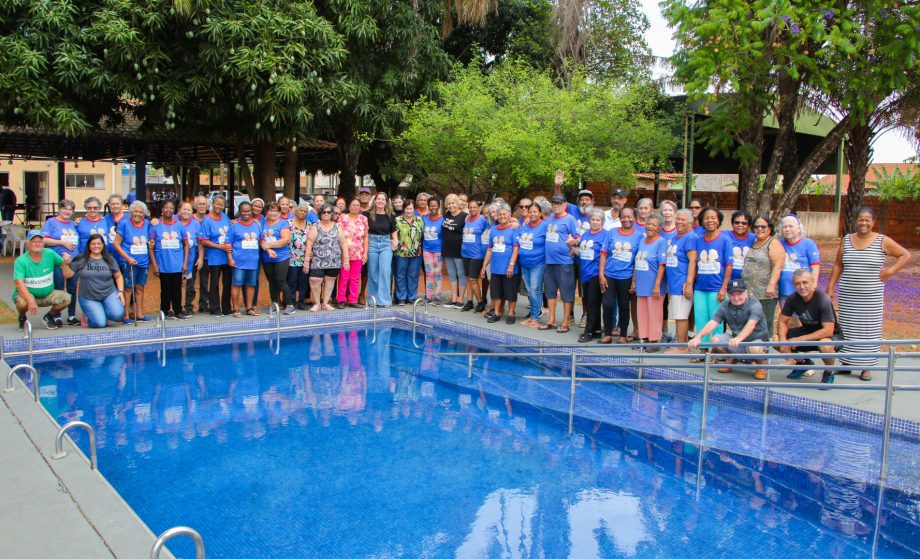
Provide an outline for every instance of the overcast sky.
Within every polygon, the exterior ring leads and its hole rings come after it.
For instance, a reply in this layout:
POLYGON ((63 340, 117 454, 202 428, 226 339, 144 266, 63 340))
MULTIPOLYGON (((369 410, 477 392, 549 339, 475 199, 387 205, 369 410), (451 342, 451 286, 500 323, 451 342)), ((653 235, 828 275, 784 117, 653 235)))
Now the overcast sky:
MULTIPOLYGON (((668 57, 673 53, 674 43, 671 37, 671 31, 667 26, 658 6, 658 0, 642 0, 643 7, 650 20, 651 25, 646 35, 647 41, 654 55, 662 57, 668 57)), ((873 162, 882 163, 901 162, 916 154, 909 143, 899 131, 893 131, 882 135, 876 142, 874 148, 873 162)))

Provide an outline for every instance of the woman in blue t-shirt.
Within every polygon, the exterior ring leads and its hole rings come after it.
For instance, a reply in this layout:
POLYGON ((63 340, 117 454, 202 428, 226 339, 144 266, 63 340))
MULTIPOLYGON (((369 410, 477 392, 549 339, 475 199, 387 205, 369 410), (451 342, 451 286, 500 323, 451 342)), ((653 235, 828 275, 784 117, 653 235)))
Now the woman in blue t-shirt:
POLYGON ((188 318, 183 312, 182 299, 182 280, 187 269, 189 247, 186 231, 184 227, 175 216, 175 206, 173 202, 167 201, 162 204, 161 211, 161 218, 156 224, 150 227, 150 238, 154 243, 154 253, 155 257, 150 264, 153 274, 160 278, 160 288, 161 310, 167 317, 170 312, 175 319, 184 320, 188 318))
POLYGON ((485 217, 480 214, 481 204, 479 200, 473 199, 468 201, 467 207, 469 216, 464 225, 462 234, 461 255, 467 279, 467 303, 460 310, 465 312, 471 310, 480 314, 485 310, 487 303, 487 296, 483 293, 480 278, 487 246, 483 242, 484 233, 487 238, 490 227, 485 217), (477 299, 477 305, 473 306, 473 298, 477 299))
MULTIPOLYGON (((57 215, 48 219, 42 229, 42 235, 45 239, 45 246, 63 257, 65 253, 73 260, 79 252, 79 236, 77 230, 77 225, 71 220, 75 210, 75 205, 73 201, 64 198, 58 203, 59 210, 57 215)), ((55 267, 53 276, 54 290, 65 290, 72 297, 68 307, 69 317, 66 322, 70 325, 79 325, 80 321, 76 316, 76 307, 77 297, 76 292, 78 276, 75 274, 69 278, 65 278, 60 267, 55 267)), ((55 319, 55 323, 60 327, 63 323, 59 314, 55 319)))
POLYGON ((289 315, 295 312, 290 290, 287 280, 290 261, 291 226, 289 221, 281 217, 281 208, 280 204, 273 202, 267 205, 267 215, 262 225, 261 250, 261 261, 269 286, 270 302, 282 305, 284 314, 289 315))
MULTIPOLYGON (((686 344, 689 340, 689 317, 693 302, 693 288, 695 280, 697 259, 696 244, 697 237, 694 231, 694 221, 692 213, 689 209, 681 209, 676 212, 675 221, 678 234, 669 241, 666 265, 666 274, 669 296, 669 317, 675 321, 676 336, 678 342, 686 344)), ((668 349, 667 353, 689 353, 689 347, 668 349)))
POLYGON ((602 295, 600 287, 600 271, 601 251, 605 246, 609 234, 603 227, 605 218, 602 210, 595 209, 590 212, 589 223, 589 229, 582 234, 576 249, 579 258, 583 300, 583 308, 586 316, 585 329, 578 339, 578 343, 587 343, 594 339, 595 334, 600 334, 601 328, 601 305, 602 295))
MULTIPOLYGON (((659 213, 653 213, 646 218, 645 236, 641 242, 635 259, 633 287, 637 297, 637 314, 641 342, 658 343, 662 337, 663 315, 663 294, 666 290, 664 281, 666 268, 667 250, 667 241, 659 234, 664 219, 659 213)), ((656 352, 659 348, 649 348, 647 352, 656 352)))
POLYGON ((513 228, 511 224, 511 208, 506 204, 502 203, 497 205, 497 224, 492 227, 490 233, 490 240, 485 257, 481 276, 485 277, 487 268, 492 273, 491 294, 493 305, 493 314, 487 319, 490 324, 501 320, 502 307, 505 301, 509 303, 506 323, 510 325, 515 323, 515 310, 518 290, 520 283, 520 268, 517 261, 519 252, 519 236, 520 228, 513 228))
POLYGON ((521 266, 522 278, 527 290, 530 308, 529 315, 521 324, 534 328, 541 327, 539 321, 543 305, 543 290, 545 267, 545 248, 547 229, 547 222, 544 218, 551 210, 549 203, 543 200, 538 202, 533 202, 528 210, 529 218, 520 228, 519 245, 519 262, 521 266))
POLYGON ((132 323, 132 319, 143 322, 152 320, 144 314, 144 290, 147 283, 148 270, 150 262, 150 250, 148 246, 150 222, 146 219, 148 212, 146 203, 135 200, 129 207, 130 219, 123 219, 118 223, 114 246, 116 252, 121 258, 120 265, 126 291, 133 301, 133 311, 130 303, 126 307, 125 325, 132 323))
MULTIPOLYGON (((724 215, 717 209, 708 205, 700 212, 700 220, 705 230, 704 235, 697 238, 696 247, 698 257, 696 278, 694 288, 694 314, 695 322, 700 328, 710 321, 727 295, 727 287, 731 277, 732 259, 732 244, 727 233, 720 231, 724 215)), ((711 334, 722 334, 723 328, 720 324, 711 334)), ((702 340, 704 343, 709 341, 710 336, 706 335, 702 340)))
POLYGON ((426 297, 429 303, 435 305, 440 305, 442 284, 442 245, 443 241, 442 224, 444 217, 441 213, 441 199, 437 196, 432 196, 427 200, 428 214, 422 216, 423 224, 423 262, 426 284, 426 297))
POLYGON ((745 257, 752 247, 756 237, 751 232, 751 228, 753 219, 750 213, 743 210, 739 210, 732 213, 731 218, 732 230, 728 237, 732 243, 732 270, 731 279, 737 279, 741 278, 744 265, 745 257))
MULTIPOLYGON (((241 296, 244 286, 248 301, 253 301, 254 293, 254 288, 258 280, 259 244, 262 234, 261 224, 252 217, 251 206, 247 201, 239 205, 239 219, 232 221, 226 242, 232 246, 232 250, 228 255, 228 265, 232 268, 231 291, 231 298, 233 302, 233 316, 239 319, 242 315, 241 308, 245 303, 241 296)), ((253 304, 245 311, 249 315, 257 315, 261 314, 253 304)))
POLYGON ((779 307, 781 308, 785 298, 796 292, 793 283, 793 273, 800 268, 807 268, 811 271, 813 280, 817 284, 820 272, 820 256, 818 248, 815 242, 806 236, 806 232, 797 216, 790 215, 783 218, 780 223, 781 245, 786 254, 785 261, 780 277, 779 286, 779 307))
POLYGON ((615 309, 618 314, 619 332, 618 343, 625 343, 629 341, 627 337, 630 316, 629 309, 630 296, 634 271, 634 262, 641 239, 640 233, 633 227, 636 215, 635 209, 631 206, 624 206, 619 213, 621 226, 608 231, 606 245, 601 252, 599 284, 602 292, 603 316, 603 337, 597 343, 606 344, 612 343, 612 334, 615 309))

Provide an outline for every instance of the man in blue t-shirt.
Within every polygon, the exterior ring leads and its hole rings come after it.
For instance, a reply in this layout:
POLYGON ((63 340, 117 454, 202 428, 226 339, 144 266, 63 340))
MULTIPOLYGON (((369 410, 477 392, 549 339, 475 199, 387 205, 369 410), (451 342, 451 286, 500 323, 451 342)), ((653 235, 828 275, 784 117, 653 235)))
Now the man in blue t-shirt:
POLYGON ((544 287, 548 301, 549 315, 548 322, 539 327, 542 331, 554 328, 561 333, 568 332, 575 295, 575 278, 573 249, 578 243, 578 225, 574 217, 568 214, 565 197, 557 194, 551 198, 552 215, 547 218, 547 227, 545 249, 546 262, 544 280, 544 287), (555 318, 556 299, 561 299, 563 303, 563 320, 557 329, 555 318))
POLYGON ((232 246, 227 243, 230 226, 230 219, 223 213, 226 206, 226 200, 219 195, 212 200, 211 209, 202 222, 199 234, 200 246, 204 247, 208 267, 209 283, 208 289, 209 297, 208 307, 212 316, 230 315, 232 313, 230 296, 232 272, 228 264, 228 255, 232 250, 232 246))

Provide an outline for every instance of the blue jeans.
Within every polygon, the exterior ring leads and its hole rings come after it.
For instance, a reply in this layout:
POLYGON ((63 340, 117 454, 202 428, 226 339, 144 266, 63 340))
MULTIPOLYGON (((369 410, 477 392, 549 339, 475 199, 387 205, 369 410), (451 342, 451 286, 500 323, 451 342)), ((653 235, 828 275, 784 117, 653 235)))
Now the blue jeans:
POLYGON ((369 235, 367 297, 374 297, 377 305, 389 306, 393 303, 391 294, 392 274, 392 259, 393 253, 390 235, 369 235))
POLYGON ((293 303, 296 304, 304 304, 308 301, 309 291, 308 275, 303 270, 302 265, 292 265, 288 268, 287 281, 293 303))
POLYGON ((421 256, 413 257, 404 257, 396 256, 396 299, 404 301, 414 301, 417 296, 420 271, 421 271, 421 256))
POLYGON ((94 328, 105 328, 108 321, 121 322, 125 314, 125 309, 118 297, 118 291, 114 291, 101 301, 91 300, 83 297, 79 297, 80 306, 87 319, 89 327, 94 328))
POLYGON ((65 280, 63 273, 60 267, 55 267, 53 273, 53 282, 55 290, 66 290, 67 293, 71 295, 71 301, 68 310, 70 317, 76 317, 76 305, 77 299, 76 295, 77 281, 77 274, 75 274, 70 278, 65 280))
POLYGON ((530 318, 533 320, 539 320, 542 309, 543 287, 545 264, 542 263, 530 268, 522 266, 521 271, 522 278, 527 289, 530 308, 530 318))

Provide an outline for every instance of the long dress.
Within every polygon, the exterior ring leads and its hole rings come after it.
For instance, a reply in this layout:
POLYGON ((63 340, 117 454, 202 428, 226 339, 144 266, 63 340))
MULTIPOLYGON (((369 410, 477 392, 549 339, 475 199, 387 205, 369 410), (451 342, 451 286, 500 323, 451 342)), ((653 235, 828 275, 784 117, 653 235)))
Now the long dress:
MULTIPOLYGON (((882 247, 884 236, 880 234, 866 249, 857 249, 853 246, 850 234, 844 237, 844 247, 842 259, 843 269, 839 282, 838 294, 839 298, 839 318, 845 341, 862 340, 880 340, 882 335, 884 283, 878 278, 886 257, 882 247)), ((878 358, 849 358, 840 360, 842 364, 860 368, 872 367, 878 364, 878 358)), ((880 351, 880 345, 844 345, 841 352, 871 353, 880 351)))

